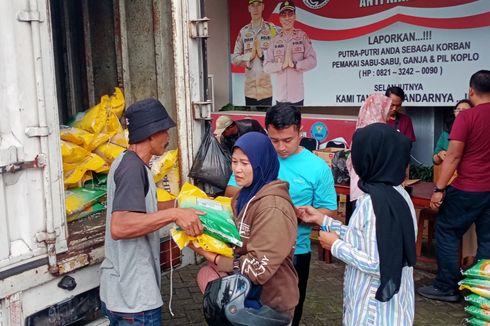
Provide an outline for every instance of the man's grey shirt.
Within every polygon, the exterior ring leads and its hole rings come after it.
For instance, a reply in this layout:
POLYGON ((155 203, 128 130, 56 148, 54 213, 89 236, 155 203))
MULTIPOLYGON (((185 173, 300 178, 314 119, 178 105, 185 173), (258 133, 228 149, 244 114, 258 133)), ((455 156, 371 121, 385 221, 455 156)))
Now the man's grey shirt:
POLYGON ((107 182, 107 209, 105 243, 105 258, 101 266, 100 295, 101 299, 111 311, 131 313, 149 310, 161 307, 163 303, 160 291, 161 283, 160 258, 160 240, 158 230, 147 235, 131 239, 114 240, 111 235, 111 225, 112 211, 127 211, 149 213, 157 211, 156 187, 150 170, 135 152, 125 151, 112 163, 107 182))

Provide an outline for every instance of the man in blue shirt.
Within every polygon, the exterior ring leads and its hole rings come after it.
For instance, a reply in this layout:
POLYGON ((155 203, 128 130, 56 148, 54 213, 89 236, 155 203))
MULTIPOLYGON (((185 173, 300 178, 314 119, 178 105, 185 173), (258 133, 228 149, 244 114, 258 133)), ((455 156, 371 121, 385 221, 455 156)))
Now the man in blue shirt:
MULTIPOLYGON (((310 205, 318 209, 324 214, 335 218, 337 207, 337 200, 332 173, 326 162, 299 145, 301 138, 301 113, 299 109, 288 103, 281 103, 268 109, 266 114, 265 123, 268 134, 278 154, 280 164, 279 179, 289 182, 289 190, 294 206, 310 205)), ((311 256, 311 244, 310 237, 312 226, 301 223, 298 227, 295 254, 293 262, 299 278, 300 299, 295 311, 292 325, 299 325, 301 318, 308 280, 311 256)), ((239 190, 232 175, 225 193, 231 195, 239 190)))

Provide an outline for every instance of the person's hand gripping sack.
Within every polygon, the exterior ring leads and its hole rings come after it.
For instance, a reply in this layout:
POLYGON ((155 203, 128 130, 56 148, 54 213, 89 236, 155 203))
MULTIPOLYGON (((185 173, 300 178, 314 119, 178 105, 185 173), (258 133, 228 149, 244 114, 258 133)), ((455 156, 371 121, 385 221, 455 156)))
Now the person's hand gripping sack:
POLYGON ((179 226, 190 236, 196 236, 202 234, 204 228, 200 220, 199 216, 205 215, 205 213, 196 209, 192 208, 175 208, 175 223, 179 226))

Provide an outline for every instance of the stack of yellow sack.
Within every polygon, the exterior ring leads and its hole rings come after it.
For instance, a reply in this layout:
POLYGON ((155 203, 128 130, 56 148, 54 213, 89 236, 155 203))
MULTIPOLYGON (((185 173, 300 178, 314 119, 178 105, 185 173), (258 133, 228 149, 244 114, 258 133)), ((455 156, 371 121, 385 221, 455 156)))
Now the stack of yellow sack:
MULTIPOLYGON (((64 185, 67 190, 65 198, 67 220, 71 221, 100 211, 105 208, 105 181, 101 182, 101 175, 107 174, 113 161, 129 146, 127 130, 124 130, 120 122, 125 109, 125 101, 123 93, 119 88, 115 88, 115 94, 102 96, 99 103, 85 112, 80 113, 75 119, 71 126, 62 126, 60 131, 64 178, 64 185), (94 201, 90 195, 96 193, 98 200, 94 201), (104 196, 98 196, 101 188, 104 192, 104 196)), ((167 201, 175 199, 180 190, 178 155, 178 150, 171 150, 152 162, 152 171, 157 188, 158 201, 167 201)))
POLYGON ((62 126, 60 130, 61 150, 63 163, 64 183, 66 189, 65 202, 67 221, 70 222, 105 210, 106 191, 105 178, 114 159, 128 147, 128 141, 120 122, 125 106, 124 96, 120 89, 116 88, 113 96, 103 95, 99 103, 85 112, 79 114, 71 126, 62 126))
POLYGON ((483 259, 469 269, 462 273, 467 277, 459 282, 460 290, 465 289, 469 290, 473 293, 465 297, 465 300, 471 304, 464 308, 466 312, 474 317, 467 319, 468 324, 478 326, 484 326, 482 325, 490 326, 490 259, 483 259))
POLYGON ((127 138, 119 120, 122 116, 124 109, 125 102, 123 94, 119 88, 115 88, 115 92, 112 96, 104 95, 98 104, 78 116, 70 127, 62 127, 60 131, 64 178, 65 188, 71 188, 83 186, 85 182, 92 179, 94 173, 107 173, 113 160, 128 147, 128 143, 127 138))
POLYGON ((194 208, 207 213, 199 218, 204 226, 204 233, 196 237, 189 236, 182 230, 175 228, 171 230, 172 238, 181 250, 191 242, 197 247, 201 247, 208 251, 220 254, 229 257, 233 257, 233 252, 232 245, 241 246, 242 244, 238 231, 233 221, 230 198, 224 197, 218 197, 212 200, 200 189, 186 182, 182 187, 178 197, 179 207, 186 208, 194 208))

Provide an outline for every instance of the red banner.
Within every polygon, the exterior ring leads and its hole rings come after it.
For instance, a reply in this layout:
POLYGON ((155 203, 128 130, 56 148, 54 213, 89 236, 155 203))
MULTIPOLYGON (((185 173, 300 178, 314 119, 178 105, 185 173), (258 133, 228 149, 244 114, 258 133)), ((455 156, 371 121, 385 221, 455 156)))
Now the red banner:
MULTIPOLYGON (((409 92, 407 103, 417 106, 434 105, 450 105, 464 97, 470 75, 480 69, 488 69, 490 62, 490 51, 488 39, 490 32, 490 1, 484 0, 295 0, 296 7, 294 27, 303 31, 312 42, 317 58, 317 66, 304 74, 305 93, 304 98, 305 105, 323 106, 332 105, 358 105, 369 94, 382 91, 391 85, 397 85, 409 92)), ((230 0, 230 54, 234 49, 235 41, 241 28, 251 22, 247 0, 230 0)), ((275 25, 280 29, 279 8, 281 0, 264 0, 263 19, 275 25)), ((241 105, 244 68, 232 65, 232 81, 234 104, 241 105)))

